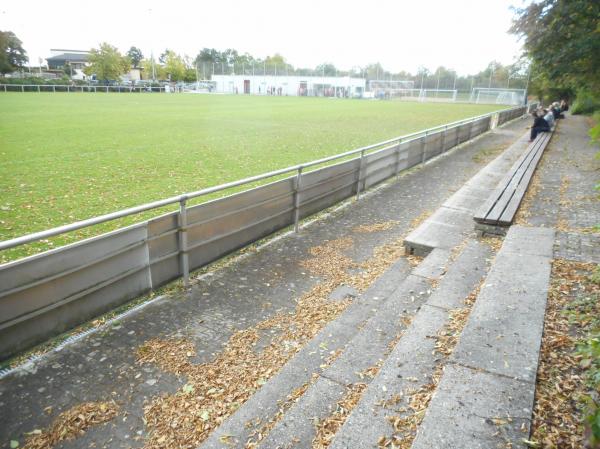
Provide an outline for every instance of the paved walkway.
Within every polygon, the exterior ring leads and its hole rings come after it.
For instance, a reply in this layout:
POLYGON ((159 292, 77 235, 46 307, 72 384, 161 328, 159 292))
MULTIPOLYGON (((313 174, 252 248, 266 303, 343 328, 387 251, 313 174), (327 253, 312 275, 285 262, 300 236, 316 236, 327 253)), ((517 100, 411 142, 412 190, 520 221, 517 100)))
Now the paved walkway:
POLYGON ((593 189, 600 178, 600 160, 594 157, 599 150, 597 145, 592 145, 588 134, 589 126, 588 118, 580 116, 568 116, 565 120, 561 121, 556 132, 541 161, 525 201, 526 205, 518 213, 517 220, 520 224, 556 228, 557 232, 555 243, 555 256, 572 260, 600 263, 600 233, 593 231, 595 226, 600 225, 600 205, 598 201, 598 192, 593 189))

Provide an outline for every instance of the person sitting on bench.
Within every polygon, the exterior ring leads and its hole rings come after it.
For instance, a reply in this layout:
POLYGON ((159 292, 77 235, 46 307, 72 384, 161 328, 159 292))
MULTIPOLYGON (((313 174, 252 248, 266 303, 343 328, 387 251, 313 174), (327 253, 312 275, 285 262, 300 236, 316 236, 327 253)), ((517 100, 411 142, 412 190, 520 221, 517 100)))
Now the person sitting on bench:
POLYGON ((548 123, 538 112, 539 111, 535 111, 531 114, 534 118, 534 122, 531 128, 530 137, 529 142, 532 142, 537 136, 539 132, 550 132, 550 127, 548 123))
POLYGON ((552 110, 550 110, 544 109, 543 112, 545 114, 543 117, 546 122, 550 128, 554 126, 555 119, 552 110))
POLYGON ((553 114, 555 120, 562 119, 564 119, 564 115, 562 113, 560 106, 558 102, 554 102, 551 107, 551 110, 553 114))

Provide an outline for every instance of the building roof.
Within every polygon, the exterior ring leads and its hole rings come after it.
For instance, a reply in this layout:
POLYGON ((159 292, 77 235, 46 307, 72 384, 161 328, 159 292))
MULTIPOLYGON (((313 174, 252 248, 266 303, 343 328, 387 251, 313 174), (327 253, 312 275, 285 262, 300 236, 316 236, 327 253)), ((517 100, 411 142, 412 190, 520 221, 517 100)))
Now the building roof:
POLYGON ((71 53, 64 53, 57 55, 53 56, 45 59, 49 62, 56 61, 84 62, 88 62, 89 54, 71 53))
POLYGON ((87 50, 78 50, 70 49, 72 50, 66 49, 50 49, 51 52, 73 53, 89 53, 89 51, 87 50))

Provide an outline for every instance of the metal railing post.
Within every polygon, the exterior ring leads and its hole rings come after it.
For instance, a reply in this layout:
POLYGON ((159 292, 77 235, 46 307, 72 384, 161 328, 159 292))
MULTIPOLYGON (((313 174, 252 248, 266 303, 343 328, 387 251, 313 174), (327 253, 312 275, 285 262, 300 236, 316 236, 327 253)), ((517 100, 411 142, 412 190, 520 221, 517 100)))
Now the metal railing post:
POLYGON ((446 125, 442 134, 441 141, 441 153, 445 152, 445 145, 447 129, 447 125, 446 125))
POLYGON ((179 246, 181 269, 183 279, 184 287, 189 287, 189 264, 188 253, 187 230, 187 212, 186 207, 187 197, 183 196, 179 202, 180 206, 179 215, 179 226, 178 230, 179 238, 179 246))
POLYGON ((421 164, 424 164, 426 160, 426 142, 428 135, 428 131, 425 131, 425 133, 423 137, 422 138, 421 148, 422 152, 422 159, 421 164))
POLYGON ((300 205, 301 182, 302 176, 303 166, 299 166, 297 172, 296 180, 295 185, 294 208, 294 231, 297 233, 299 230, 300 205))
POLYGON ((362 173, 364 157, 365 152, 363 149, 361 152, 359 165, 358 172, 357 183, 357 187, 356 200, 360 200, 361 185, 362 173))
POLYGON ((402 139, 399 139, 396 149, 396 154, 395 169, 395 173, 396 177, 399 177, 399 173, 400 171, 399 167, 400 157, 400 148, 402 143, 402 139))

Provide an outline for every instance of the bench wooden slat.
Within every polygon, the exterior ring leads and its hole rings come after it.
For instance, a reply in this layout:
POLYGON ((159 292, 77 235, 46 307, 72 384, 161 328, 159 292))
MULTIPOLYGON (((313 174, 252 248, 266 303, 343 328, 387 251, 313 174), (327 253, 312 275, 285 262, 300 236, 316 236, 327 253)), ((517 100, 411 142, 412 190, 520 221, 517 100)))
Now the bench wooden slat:
POLYGON ((536 139, 515 162, 509 171, 501 180, 496 188, 478 210, 473 219, 478 223, 486 225, 505 227, 511 225, 522 200, 526 192, 539 161, 552 135, 552 132, 542 133, 536 139))
POLYGON ((534 145, 527 155, 522 164, 513 173, 513 175, 503 195, 496 203, 486 218, 486 219, 499 224, 500 221, 507 207, 512 201, 516 200, 520 201, 518 197, 516 199, 515 195, 519 187, 530 172, 532 167, 535 167, 536 156, 543 150, 543 145, 534 145))
POLYGON ((508 226, 512 223, 517 212, 531 182, 531 180, 544 151, 545 147, 550 139, 551 134, 547 132, 548 136, 544 136, 545 143, 538 152, 535 159, 532 163, 528 174, 520 184, 514 196, 517 200, 509 203, 499 220, 499 224, 508 226))
POLYGON ((515 176, 516 172, 526 161, 532 157, 532 153, 536 152, 537 146, 537 140, 534 144, 529 146, 526 150, 517 160, 506 174, 501 180, 495 190, 490 194, 488 198, 478 210, 474 217, 477 222, 483 223, 495 220, 491 216, 496 205, 505 194, 507 193, 510 185, 515 176))

